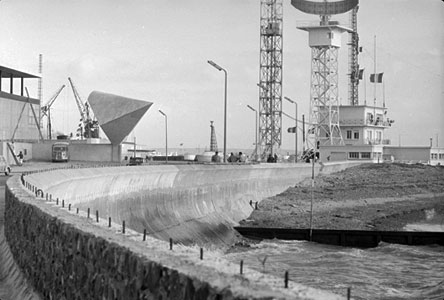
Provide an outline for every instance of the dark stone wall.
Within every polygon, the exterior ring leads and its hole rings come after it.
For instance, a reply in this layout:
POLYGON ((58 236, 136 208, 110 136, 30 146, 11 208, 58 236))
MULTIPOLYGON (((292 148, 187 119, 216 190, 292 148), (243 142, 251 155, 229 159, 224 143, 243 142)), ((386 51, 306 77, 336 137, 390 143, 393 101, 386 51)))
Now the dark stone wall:
POLYGON ((32 200, 33 196, 18 187, 18 178, 6 188, 6 197, 5 234, 10 247, 16 261, 30 282, 41 294, 46 299, 199 299, 240 299, 245 297, 235 297, 229 289, 220 289, 213 287, 208 283, 183 274, 176 270, 164 267, 160 264, 137 255, 125 247, 94 234, 85 232, 44 211, 40 206, 29 203, 23 199, 32 200))

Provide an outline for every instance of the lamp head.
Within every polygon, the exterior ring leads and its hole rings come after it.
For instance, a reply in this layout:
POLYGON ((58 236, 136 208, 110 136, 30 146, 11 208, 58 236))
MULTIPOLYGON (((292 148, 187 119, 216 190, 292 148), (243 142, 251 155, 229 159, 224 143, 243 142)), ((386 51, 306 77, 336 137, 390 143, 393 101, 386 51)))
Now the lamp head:
POLYGON ((268 87, 264 86, 260 83, 257 83, 257 86, 262 89, 268 92, 269 91, 268 87))
POLYGON ((296 104, 294 103, 296 102, 291 99, 287 97, 285 97, 283 98, 291 103, 296 104))
POLYGON ((223 70, 224 69, 212 61, 210 60, 206 61, 212 66, 220 71, 221 71, 223 70))
POLYGON ((256 111, 256 109, 255 109, 249 105, 246 106, 253 111, 257 112, 256 111))

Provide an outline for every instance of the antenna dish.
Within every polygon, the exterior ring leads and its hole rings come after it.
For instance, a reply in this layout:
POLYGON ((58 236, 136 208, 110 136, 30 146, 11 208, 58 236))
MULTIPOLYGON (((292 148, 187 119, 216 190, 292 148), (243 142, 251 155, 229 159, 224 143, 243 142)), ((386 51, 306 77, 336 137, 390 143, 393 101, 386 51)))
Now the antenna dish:
POLYGON ((317 2, 304 0, 291 0, 291 4, 297 9, 305 13, 319 15, 328 15, 341 14, 351 10, 359 4, 359 0, 346 0, 330 2, 325 1, 321 2, 317 2))

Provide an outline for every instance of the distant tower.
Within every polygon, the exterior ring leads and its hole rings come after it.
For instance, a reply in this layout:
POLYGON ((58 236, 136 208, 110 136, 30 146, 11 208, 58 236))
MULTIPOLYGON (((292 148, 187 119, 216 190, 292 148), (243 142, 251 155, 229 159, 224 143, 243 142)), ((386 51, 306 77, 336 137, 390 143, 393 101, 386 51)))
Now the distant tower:
POLYGON ((211 134, 210 141, 210 151, 214 151, 214 152, 218 151, 218 149, 216 137, 215 131, 213 123, 215 121, 210 121, 211 134))
MULTIPOLYGON (((43 61, 42 54, 39 54, 39 73, 40 77, 38 81, 38 98, 40 102, 40 107, 42 107, 43 94, 42 87, 42 80, 43 76, 42 75, 43 61)), ((43 125, 41 122, 42 117, 41 114, 41 109, 39 109, 39 124, 38 125, 41 129, 43 125)))
POLYGON ((350 78, 349 85, 349 97, 350 105, 358 105, 359 103, 358 91, 359 79, 359 64, 358 60, 359 48, 359 38, 357 30, 357 14, 359 6, 357 4, 350 12, 350 22, 352 31, 349 35, 349 74, 350 78))
POLYGON ((259 141, 262 150, 261 157, 264 160, 269 154, 273 154, 280 148, 282 134, 281 130, 282 124, 282 72, 283 54, 282 41, 283 7, 282 0, 261 0, 260 31, 260 70, 259 83, 260 87, 259 94, 259 141))
POLYGON ((310 125, 307 134, 307 141, 308 147, 315 148, 319 145, 343 145, 343 140, 339 124, 338 74, 338 50, 341 45, 341 37, 343 32, 350 31, 350 29, 339 25, 338 21, 330 21, 331 15, 335 14, 344 13, 350 10, 358 4, 358 0, 349 0, 330 2, 316 2, 301 0, 292 0, 292 5, 303 12, 311 14, 316 14, 320 16, 320 23, 306 26, 299 26, 298 28, 309 32, 309 45, 312 49, 311 68, 310 114, 309 119, 310 125))

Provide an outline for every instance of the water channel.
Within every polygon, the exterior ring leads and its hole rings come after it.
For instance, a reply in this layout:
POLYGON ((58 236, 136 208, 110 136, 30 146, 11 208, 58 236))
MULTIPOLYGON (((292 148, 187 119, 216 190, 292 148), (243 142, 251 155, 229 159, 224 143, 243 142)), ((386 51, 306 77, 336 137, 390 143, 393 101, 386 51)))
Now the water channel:
POLYGON ((234 263, 238 263, 243 259, 245 268, 250 268, 283 278, 285 270, 289 271, 290 280, 309 286, 330 291, 340 295, 347 296, 347 287, 351 288, 352 299, 444 299, 444 247, 435 245, 427 246, 410 246, 381 243, 377 248, 362 249, 325 245, 303 241, 267 240, 253 246, 247 251, 226 254, 225 258, 234 263))

